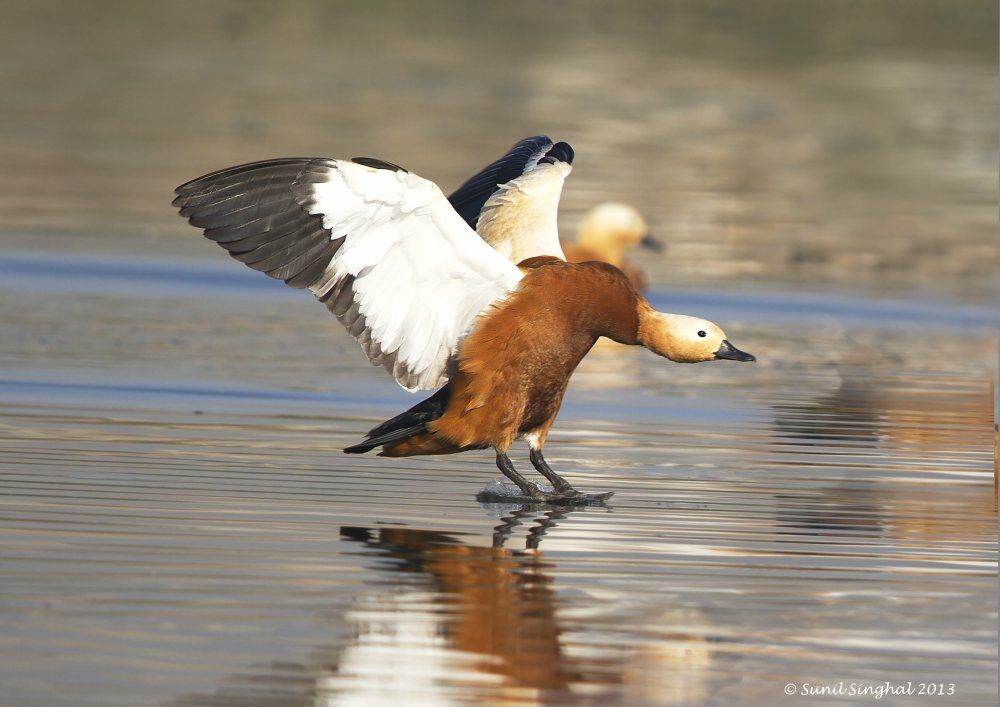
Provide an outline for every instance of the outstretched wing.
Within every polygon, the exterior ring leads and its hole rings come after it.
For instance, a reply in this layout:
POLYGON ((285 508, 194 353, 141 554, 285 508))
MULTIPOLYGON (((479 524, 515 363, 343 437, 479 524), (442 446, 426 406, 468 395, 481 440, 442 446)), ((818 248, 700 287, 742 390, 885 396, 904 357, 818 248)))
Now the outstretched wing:
POLYGON ((468 180, 448 198, 451 204, 467 223, 496 250, 516 263, 533 256, 548 255, 565 259, 560 246, 556 220, 559 200, 565 177, 569 174, 574 155, 572 147, 566 142, 554 143, 548 136, 540 135, 526 138, 517 143, 502 157, 489 165, 468 180))
POLYGON ((447 381, 449 360, 481 311, 516 287, 522 273, 492 249, 467 226, 433 183, 387 162, 365 158, 350 161, 318 158, 285 158, 252 163, 208 174, 178 187, 173 202, 183 216, 240 261, 294 287, 310 289, 357 339, 372 364, 384 366, 404 388, 411 391, 436 387, 447 381))
POLYGON ((480 213, 487 200, 504 184, 535 168, 540 160, 551 150, 555 143, 544 134, 523 139, 514 145, 504 156, 493 162, 471 177, 449 196, 448 200, 471 228, 475 229, 478 222, 480 213))

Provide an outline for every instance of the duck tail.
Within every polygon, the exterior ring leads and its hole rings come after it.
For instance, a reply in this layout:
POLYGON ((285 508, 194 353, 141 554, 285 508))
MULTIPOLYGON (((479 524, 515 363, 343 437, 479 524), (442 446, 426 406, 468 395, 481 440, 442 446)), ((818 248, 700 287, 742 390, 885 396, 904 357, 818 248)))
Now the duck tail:
POLYGON ((368 436, 360 443, 344 448, 343 451, 348 454, 360 454, 365 453, 380 446, 408 438, 426 431, 426 424, 420 424, 409 427, 403 428, 375 437, 368 436))
POLYGON ((441 417, 450 399, 450 385, 445 385, 431 396, 402 413, 379 425, 368 432, 365 439, 357 444, 347 447, 343 451, 349 454, 358 454, 370 451, 374 448, 402 440, 426 432, 428 423, 441 417))

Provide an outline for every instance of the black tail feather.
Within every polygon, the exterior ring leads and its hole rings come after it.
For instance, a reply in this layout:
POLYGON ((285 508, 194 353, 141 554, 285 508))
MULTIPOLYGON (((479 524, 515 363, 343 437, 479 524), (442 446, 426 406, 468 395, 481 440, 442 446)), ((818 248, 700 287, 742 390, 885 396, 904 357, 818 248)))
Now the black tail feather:
POLYGON ((343 449, 344 452, 350 454, 356 454, 368 452, 375 448, 391 442, 407 438, 427 430, 426 423, 422 423, 411 427, 398 429, 382 435, 374 437, 368 437, 362 442, 343 449))
POLYGON ((368 432, 365 439, 361 442, 344 449, 345 453, 353 454, 364 453, 388 443, 408 438, 426 431, 428 423, 442 416, 450 397, 450 385, 445 385, 431 396, 404 412, 377 426, 368 432))

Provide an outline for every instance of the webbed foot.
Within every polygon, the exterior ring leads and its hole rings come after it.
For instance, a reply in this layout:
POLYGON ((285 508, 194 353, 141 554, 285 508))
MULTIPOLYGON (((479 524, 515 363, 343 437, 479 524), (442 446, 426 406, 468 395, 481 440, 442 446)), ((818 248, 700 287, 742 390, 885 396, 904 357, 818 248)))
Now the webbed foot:
POLYGON ((536 484, 531 484, 525 489, 516 488, 509 485, 496 483, 480 491, 476 497, 477 501, 484 503, 517 504, 536 507, 545 505, 562 506, 573 506, 600 505, 606 501, 612 496, 613 492, 589 494, 573 490, 555 490, 549 491, 539 488, 536 484))
POLYGON ((553 505, 598 505, 603 503, 613 496, 614 492, 592 493, 584 493, 573 489, 569 491, 557 491, 544 493, 544 502, 553 505))

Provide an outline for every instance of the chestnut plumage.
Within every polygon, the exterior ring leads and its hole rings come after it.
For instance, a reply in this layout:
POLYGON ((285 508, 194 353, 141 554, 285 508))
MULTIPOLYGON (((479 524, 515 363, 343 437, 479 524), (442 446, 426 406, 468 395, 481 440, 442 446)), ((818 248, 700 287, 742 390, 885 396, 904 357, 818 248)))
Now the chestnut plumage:
POLYGON ((280 158, 214 172, 178 187, 174 203, 185 217, 239 261, 293 286, 308 288, 347 329, 372 364, 383 366, 407 391, 438 389, 432 396, 370 431, 366 439, 344 451, 357 454, 379 448, 385 456, 444 454, 491 447, 499 469, 519 487, 524 500, 557 503, 584 503, 603 500, 611 494, 581 494, 549 467, 541 452, 574 370, 599 337, 646 348, 673 361, 691 363, 722 359, 753 361, 754 357, 735 348, 716 324, 694 317, 654 311, 622 269, 603 262, 567 263, 559 243, 556 216, 562 185, 571 170, 572 148, 541 135, 524 140, 457 191, 450 204, 436 185, 393 163, 377 159, 280 158), (507 453, 516 438, 528 440, 532 466, 553 485, 552 492, 543 491, 516 471, 507 453))

